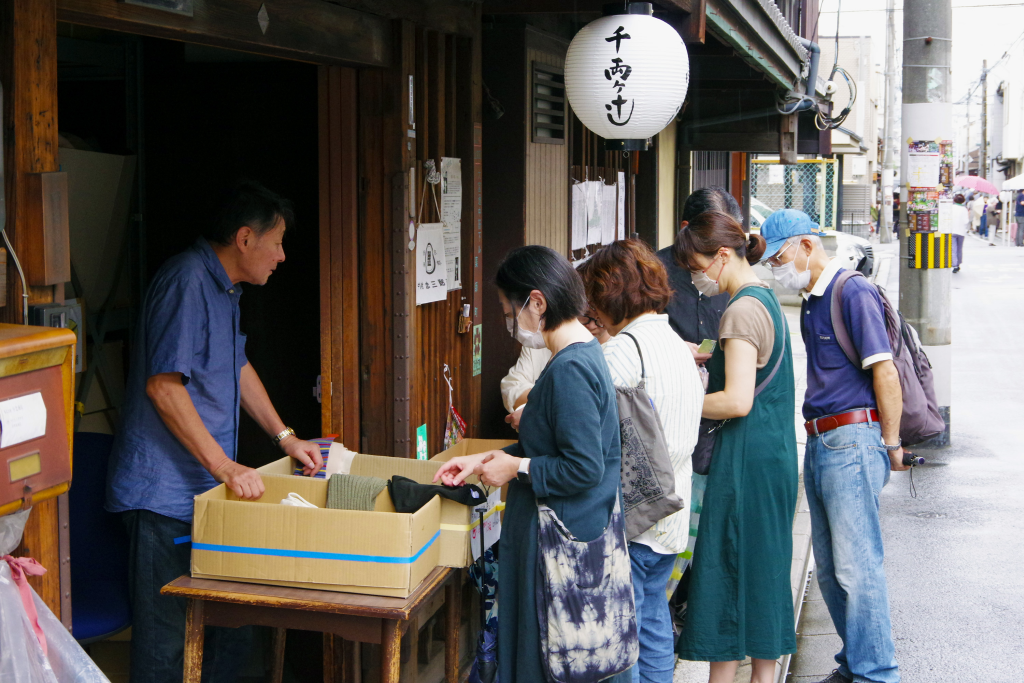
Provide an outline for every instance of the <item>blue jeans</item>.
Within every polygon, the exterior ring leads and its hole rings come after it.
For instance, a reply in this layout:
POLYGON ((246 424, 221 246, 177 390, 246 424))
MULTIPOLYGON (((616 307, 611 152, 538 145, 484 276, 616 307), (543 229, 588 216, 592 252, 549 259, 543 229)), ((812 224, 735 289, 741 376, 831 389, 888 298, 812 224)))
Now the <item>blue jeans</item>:
POLYGON ((883 446, 878 422, 846 425, 807 439, 805 455, 804 478, 812 525, 812 539, 819 586, 843 647, 835 657, 840 673, 856 682, 897 683, 900 677, 895 657, 886 580, 883 565, 884 554, 879 517, 879 496, 890 475, 889 457, 883 446))
MULTIPOLYGON (((169 582, 190 571, 190 543, 175 544, 173 539, 191 535, 191 525, 147 510, 134 510, 121 514, 130 541, 129 578, 133 616, 130 658, 130 683, 181 683, 183 676, 183 661, 186 620, 186 599, 160 595, 160 589, 169 582)), ((249 652, 252 634, 251 627, 237 628, 206 627, 202 679, 203 683, 232 683, 244 665, 249 652)))
POLYGON ((674 633, 668 603, 667 586, 677 555, 659 554, 642 543, 628 543, 630 554, 640 649, 638 663, 632 669, 632 683, 672 683, 676 658, 674 644, 674 633))

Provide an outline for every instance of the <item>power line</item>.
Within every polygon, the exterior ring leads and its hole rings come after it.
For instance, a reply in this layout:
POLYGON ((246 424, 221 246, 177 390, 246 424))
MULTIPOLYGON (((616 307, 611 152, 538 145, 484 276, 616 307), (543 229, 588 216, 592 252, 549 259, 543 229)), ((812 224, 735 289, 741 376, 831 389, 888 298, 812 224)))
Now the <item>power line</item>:
MULTIPOLYGON (((951 9, 967 9, 997 7, 1002 8, 1024 7, 1024 3, 992 3, 990 4, 966 5, 952 6, 951 9)), ((844 12, 848 13, 881 12, 887 12, 887 8, 878 8, 876 9, 849 9, 844 12)), ((837 13, 836 11, 820 11, 819 14, 837 13)), ((894 8, 894 12, 902 12, 903 8, 894 8)))

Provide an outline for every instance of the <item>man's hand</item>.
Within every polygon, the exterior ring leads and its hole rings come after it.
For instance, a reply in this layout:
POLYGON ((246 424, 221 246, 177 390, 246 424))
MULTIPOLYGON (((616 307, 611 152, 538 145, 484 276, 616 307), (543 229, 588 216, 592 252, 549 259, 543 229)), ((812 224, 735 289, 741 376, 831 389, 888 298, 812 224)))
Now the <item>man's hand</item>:
POLYGON ((322 467, 323 463, 319 445, 309 441, 301 440, 294 436, 290 435, 279 443, 281 449, 289 456, 297 460, 303 464, 303 474, 306 476, 312 476, 319 472, 322 467))
POLYGON ((237 496, 242 499, 253 500, 259 499, 264 493, 264 485, 257 471, 226 458, 223 462, 211 471, 212 476, 220 483, 224 483, 237 496))
POLYGON ((905 471, 910 469, 910 466, 904 465, 903 462, 904 451, 902 447, 894 451, 888 451, 890 462, 890 467, 892 471, 905 471))
POLYGON ((689 342, 685 342, 689 348, 697 365, 702 365, 712 357, 712 354, 708 353, 699 353, 699 345, 689 342))
POLYGON ((505 422, 509 424, 518 432, 519 430, 519 425, 525 403, 514 411, 505 417, 505 422))

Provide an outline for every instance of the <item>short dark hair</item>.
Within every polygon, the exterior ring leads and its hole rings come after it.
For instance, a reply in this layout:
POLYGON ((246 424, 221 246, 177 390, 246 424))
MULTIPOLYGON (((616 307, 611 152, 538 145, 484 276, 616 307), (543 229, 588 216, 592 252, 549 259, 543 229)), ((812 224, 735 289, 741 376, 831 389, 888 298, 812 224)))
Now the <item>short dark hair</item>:
POLYGON ((954 195, 953 199, 954 203, 959 204, 963 204, 965 201, 964 195, 959 193, 955 195, 954 195))
POLYGON ((739 257, 743 257, 752 265, 758 262, 765 253, 766 241, 758 234, 746 235, 736 220, 728 214, 716 211, 708 211, 699 215, 678 233, 673 249, 676 261, 680 266, 692 272, 700 270, 700 264, 693 258, 696 253, 712 259, 721 247, 728 247, 733 249, 739 257))
POLYGON ((731 193, 719 186, 709 186, 694 191, 685 199, 681 220, 688 222, 692 221, 697 215, 709 211, 718 211, 731 215, 738 223, 743 224, 743 216, 742 211, 738 203, 731 193))
POLYGON ((631 319, 652 310, 661 313, 671 301, 673 295, 664 265, 649 246, 641 240, 631 239, 614 242, 597 251, 588 262, 588 268, 583 274, 587 296, 594 307, 611 317, 610 323, 616 325, 625 319, 631 319))
POLYGON ((550 248, 539 245, 528 245, 514 249, 507 254, 499 266, 495 278, 495 284, 513 305, 524 306, 532 290, 539 290, 546 298, 547 308, 543 317, 545 329, 552 330, 564 323, 585 313, 587 305, 583 284, 579 275, 566 258, 550 248))
POLYGON ((246 225, 253 230, 257 236, 262 236, 274 228, 279 219, 283 219, 287 230, 292 227, 295 217, 292 203, 255 181, 245 180, 235 185, 224 197, 214 220, 203 231, 203 236, 212 244, 226 245, 231 244, 238 230, 246 225))

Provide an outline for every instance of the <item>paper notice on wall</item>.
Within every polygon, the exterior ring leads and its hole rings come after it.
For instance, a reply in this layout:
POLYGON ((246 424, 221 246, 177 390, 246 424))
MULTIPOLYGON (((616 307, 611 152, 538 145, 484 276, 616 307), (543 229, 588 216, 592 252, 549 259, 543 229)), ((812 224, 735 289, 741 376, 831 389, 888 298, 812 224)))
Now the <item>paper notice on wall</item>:
POLYGON ((41 393, 37 392, 26 396, 0 401, 0 448, 4 448, 31 440, 45 435, 46 431, 47 409, 41 393))
POLYGON ((585 183, 576 183, 572 186, 571 193, 571 249, 576 250, 585 248, 587 241, 586 204, 585 183))
POLYGON ((440 223, 420 224, 417 231, 416 240, 416 304, 420 305, 446 299, 448 290, 447 285, 448 278, 445 258, 443 225, 440 223))
POLYGON ((616 240, 616 185, 608 185, 602 182, 600 186, 602 193, 602 232, 601 243, 605 245, 612 243, 616 240))
POLYGON ((768 184, 784 184, 784 175, 785 167, 780 164, 767 164, 768 172, 768 184))
POLYGON ((470 535, 470 543, 472 556, 474 561, 480 558, 482 551, 493 546, 500 539, 501 529, 501 488, 492 491, 487 500, 486 504, 473 508, 470 535), (483 525, 479 524, 481 513, 483 517, 483 525), (483 536, 481 541, 481 532, 483 536))
POLYGON ((952 213, 953 203, 947 200, 940 200, 938 203, 938 232, 943 233, 950 233, 952 225, 952 213))
POLYGON ((587 244, 597 244, 601 243, 602 235, 602 221, 601 221, 603 198, 603 181, 589 181, 585 184, 587 220, 587 244))
POLYGON ((910 187, 932 188, 939 185, 941 154, 930 154, 909 153, 908 158, 907 182, 910 187))
POLYGON ((617 204, 616 215, 617 239, 622 240, 627 238, 626 230, 625 209, 626 204, 625 200, 626 192, 625 172, 619 171, 616 185, 617 191, 617 204))
POLYGON ((448 291, 461 289, 461 232, 462 186, 461 159, 441 157, 441 203, 440 210, 443 229, 444 246, 448 291))

